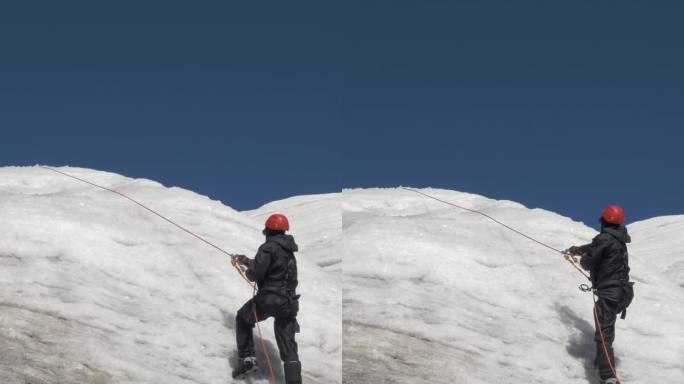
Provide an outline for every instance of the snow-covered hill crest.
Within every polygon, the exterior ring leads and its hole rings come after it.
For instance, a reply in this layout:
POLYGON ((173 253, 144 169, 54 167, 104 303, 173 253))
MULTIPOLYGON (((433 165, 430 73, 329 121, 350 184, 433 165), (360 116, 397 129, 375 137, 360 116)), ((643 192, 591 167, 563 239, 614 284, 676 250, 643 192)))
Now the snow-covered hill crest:
MULTIPOLYGON (((121 197, 37 167, 0 167, 0 383, 229 383, 231 367, 235 360, 234 317, 236 311, 251 295, 251 290, 230 266, 225 256, 121 197)), ((109 173, 75 168, 62 168, 67 172, 128 194, 231 252, 252 255, 263 239, 260 233, 263 223, 212 200, 181 188, 168 188, 149 180, 135 180, 109 173)), ((337 383, 341 382, 340 343, 340 316, 339 287, 330 283, 329 273, 305 258, 299 258, 302 301, 302 311, 299 318, 302 330, 298 337, 305 379, 313 383, 337 383)), ((269 350, 280 370, 270 319, 263 325, 269 350)), ((267 374, 258 374, 252 383, 268 383, 267 374)))
MULTIPOLYGON (((583 278, 559 255, 493 223, 482 216, 457 209, 402 189, 370 189, 343 191, 343 260, 344 382, 357 382, 362 378, 368 383, 467 383, 471 384, 518 383, 569 383, 582 384, 595 383, 592 296, 577 289, 583 278)), ((626 383, 684 382, 684 293, 670 274, 652 263, 662 249, 641 245, 642 234, 652 234, 651 242, 658 242, 664 249, 684 247, 681 234, 661 232, 648 223, 635 224, 631 263, 636 295, 626 320, 618 320, 615 346, 619 370, 626 383)), ((589 242, 596 232, 581 224, 548 211, 527 208, 514 202, 492 200, 480 196, 452 191, 428 189, 423 191, 442 199, 484 212, 559 249, 589 242)))
MULTIPOLYGON (((346 190, 340 194, 301 196, 274 202, 251 212, 240 212, 192 192, 108 173, 67 167, 68 172, 133 196, 225 249, 251 255, 262 240, 260 232, 265 216, 277 211, 290 215, 293 233, 303 249, 298 255, 302 298, 300 348, 306 383, 576 383, 594 383, 591 296, 576 290, 582 279, 560 256, 485 219, 401 189, 346 190)), ((252 293, 220 253, 120 197, 40 168, 0 168, 0 383, 226 383, 234 360, 234 313, 252 293)), ((682 216, 670 216, 632 224, 631 261, 636 297, 626 321, 619 320, 615 346, 619 369, 625 383, 684 382, 684 313, 682 216)), ((596 233, 592 229, 551 212, 455 191, 423 190, 431 195, 486 213, 557 248, 588 242, 596 233)), ((269 320, 264 326, 269 352, 278 360, 269 320)), ((260 374, 251 383, 267 383, 266 374, 260 374)))

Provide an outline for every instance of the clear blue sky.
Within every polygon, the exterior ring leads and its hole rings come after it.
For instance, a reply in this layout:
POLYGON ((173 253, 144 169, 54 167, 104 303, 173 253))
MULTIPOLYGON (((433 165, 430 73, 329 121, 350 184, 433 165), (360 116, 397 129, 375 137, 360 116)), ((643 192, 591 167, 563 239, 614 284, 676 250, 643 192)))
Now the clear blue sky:
POLYGON ((399 1, 329 2, 127 1, 105 2, 82 1, 0 2, 0 165, 65 164, 107 170, 188 188, 220 200, 237 209, 247 209, 290 195, 336 191, 343 187, 430 186, 462 190, 549 209, 594 225, 600 209, 611 202, 626 206, 629 221, 660 215, 684 213, 684 178, 680 169, 684 163, 684 62, 682 2, 604 1, 547 2, 543 1, 399 1))

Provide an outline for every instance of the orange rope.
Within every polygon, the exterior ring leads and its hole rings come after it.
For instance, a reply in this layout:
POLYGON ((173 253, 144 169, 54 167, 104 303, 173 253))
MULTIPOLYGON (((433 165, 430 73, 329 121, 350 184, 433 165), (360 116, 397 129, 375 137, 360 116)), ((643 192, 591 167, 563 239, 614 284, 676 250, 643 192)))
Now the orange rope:
POLYGON ((577 263, 572 259, 571 255, 567 254, 564 253, 564 257, 574 268, 588 279, 590 280, 590 276, 579 268, 577 265, 577 263))
MULTIPOLYGON (((110 188, 105 187, 100 185, 47 166, 40 166, 40 167, 65 176, 85 183, 98 188, 114 193, 134 203, 171 224, 183 231, 193 236, 199 240, 209 245, 224 254, 232 257, 233 255, 193 232, 180 225, 134 199, 122 193, 110 188)), ((256 307, 254 313, 262 347, 267 360, 269 368, 271 374, 272 384, 277 383, 272 365, 270 356, 266 348, 262 332, 259 326, 259 320, 256 313, 256 307)), ((231 263, 245 280, 254 290, 253 297, 254 297, 256 290, 256 285, 249 280, 232 260, 231 263)))

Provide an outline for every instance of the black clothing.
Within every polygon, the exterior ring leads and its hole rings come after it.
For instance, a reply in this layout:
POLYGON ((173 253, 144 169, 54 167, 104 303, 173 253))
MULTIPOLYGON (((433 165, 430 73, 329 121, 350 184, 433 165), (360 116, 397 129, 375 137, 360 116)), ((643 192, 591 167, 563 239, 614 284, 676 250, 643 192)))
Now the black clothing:
POLYGON ((603 226, 601 233, 594 238, 590 244, 577 247, 583 255, 580 263, 583 268, 591 272, 591 276, 594 287, 600 288, 600 284, 606 285, 613 281, 629 280, 628 252, 626 245, 631 239, 624 226, 603 226))
POLYGON ((301 363, 297 361, 289 361, 284 363, 284 368, 286 383, 302 383, 301 372, 301 363))
POLYGON ((256 323, 256 317, 260 322, 270 317, 275 317, 274 327, 275 334, 281 358, 284 363, 286 383, 291 384, 301 383, 301 365, 299 361, 297 344, 295 340, 295 334, 299 332, 299 325, 296 318, 299 307, 299 295, 296 295, 297 279, 297 266, 294 254, 298 249, 293 237, 280 232, 268 233, 266 241, 258 250, 254 260, 250 261, 245 275, 257 284, 258 290, 255 296, 245 304, 238 312, 236 318, 236 337, 239 357, 255 356, 253 336, 253 329, 256 323))
POLYGON ((259 289, 258 294, 269 292, 280 294, 293 295, 298 283, 296 261, 293 253, 298 251, 298 247, 291 235, 277 234, 269 237, 268 236, 266 241, 258 250, 254 260, 250 263, 246 272, 246 276, 251 280, 257 283, 259 289))
POLYGON ((242 308, 238 311, 236 318, 236 335, 239 357, 242 358, 251 356, 255 356, 254 342, 253 337, 253 329, 256 323, 255 318, 255 308, 257 318, 262 321, 270 317, 275 317, 274 327, 276 339, 280 354, 281 360, 285 362, 292 361, 299 361, 298 354, 298 348, 295 338, 295 333, 299 332, 299 325, 295 316, 287 315, 282 317, 282 314, 290 314, 290 310, 291 305, 286 298, 272 294, 258 295, 244 304, 242 308))
POLYGON ((234 369, 232 373, 232 378, 243 378, 247 375, 257 370, 256 362, 254 358, 247 358, 245 359, 241 359, 239 366, 234 369))
POLYGON ((583 254, 580 263, 582 267, 590 272, 592 283, 598 297, 595 307, 598 317, 598 321, 594 320, 596 328, 595 337, 597 345, 597 356, 596 360, 599 370, 599 375, 603 381, 614 376, 607 359, 609 358, 614 368, 614 358, 612 344, 615 338, 615 324, 618 313, 622 312, 624 317, 626 308, 630 304, 633 297, 632 283, 629 282, 629 272, 627 243, 632 242, 625 227, 602 223, 601 233, 593 239, 592 243, 578 247, 579 253, 583 254), (599 330, 603 333, 605 348, 601 341, 601 334, 599 330))
POLYGON ((273 230, 268 228, 264 228, 262 231, 262 234, 268 238, 269 237, 277 235, 284 235, 285 233, 285 231, 279 230, 273 230))
POLYGON ((599 299, 595 305, 595 311, 598 311, 594 316, 595 329, 596 357, 595 362, 599 370, 599 377, 603 380, 614 377, 613 373, 606 357, 610 357, 610 364, 615 367, 614 353, 612 345, 615 338, 615 323, 619 312, 615 302, 603 299, 599 299), (605 351, 604 346, 601 340, 601 334, 598 330, 600 325, 605 344, 605 351), (596 323, 596 315, 598 315, 599 324, 596 323))

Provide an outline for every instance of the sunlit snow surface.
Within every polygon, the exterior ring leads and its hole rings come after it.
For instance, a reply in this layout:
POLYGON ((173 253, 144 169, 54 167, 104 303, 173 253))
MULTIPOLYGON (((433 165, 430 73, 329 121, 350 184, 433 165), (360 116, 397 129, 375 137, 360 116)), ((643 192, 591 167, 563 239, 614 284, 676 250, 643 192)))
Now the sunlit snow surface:
MULTIPOLYGON (((37 167, 13 168, 0 168, 0 383, 155 383, 231 383, 230 372, 235 361, 234 313, 251 295, 251 289, 230 266, 227 257, 121 197, 37 167)), ((260 233, 263 222, 187 190, 166 187, 149 180, 134 180, 114 174, 74 168, 59 169, 130 195, 230 252, 252 255, 263 239, 260 233)), ((303 255, 317 259, 315 252, 303 249, 299 262, 302 299, 300 320, 302 331, 298 338, 306 383, 341 383, 340 294, 339 279, 303 255)), ((270 354, 275 358, 277 372, 281 371, 272 330, 272 319, 263 324, 270 354)), ((251 383, 268 383, 265 368, 251 383)))
POLYGON ((634 243, 632 249, 633 253, 644 255, 650 266, 667 276, 684 290, 684 215, 677 216, 667 216, 659 217, 635 223, 630 226, 631 233, 634 243))
POLYGON ((310 259, 320 266, 341 276, 341 256, 338 248, 341 243, 341 227, 342 223, 341 194, 336 192, 330 194, 297 196, 267 204, 254 211, 245 212, 259 221, 265 221, 272 213, 286 212, 292 225, 291 229, 297 233, 297 242, 303 250, 303 254, 314 253, 307 258, 310 259))
MULTIPOLYGON (((557 254, 499 226, 481 216, 454 208, 402 189, 377 189, 373 190, 344 190, 343 195, 343 314, 344 322, 343 383, 595 383, 598 377, 591 363, 594 356, 592 296, 577 289, 584 278, 557 254)), ((631 247, 631 263, 636 295, 626 320, 618 320, 615 346, 619 372, 625 383, 684 383, 684 290, 679 285, 681 274, 671 273, 653 260, 666 260, 673 265, 681 265, 684 242, 681 231, 661 231, 663 223, 658 220, 635 225, 635 242, 631 247), (663 245, 656 247, 638 243, 646 239, 663 245)), ((426 189, 432 195, 491 215, 560 249, 590 241, 596 232, 582 224, 544 210, 528 209, 518 203, 491 200, 472 194, 426 189)), ((680 229, 684 220, 682 216, 669 219, 680 229)))

